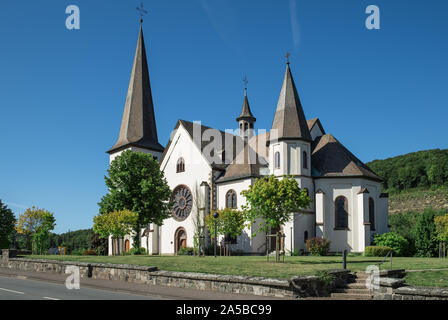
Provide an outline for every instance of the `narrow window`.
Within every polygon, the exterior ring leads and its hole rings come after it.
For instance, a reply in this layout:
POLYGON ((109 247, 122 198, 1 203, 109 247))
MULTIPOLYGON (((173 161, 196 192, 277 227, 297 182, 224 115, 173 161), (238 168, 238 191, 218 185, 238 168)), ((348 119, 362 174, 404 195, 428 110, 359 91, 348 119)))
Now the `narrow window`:
POLYGON ((183 158, 182 157, 178 159, 176 167, 176 171, 177 173, 184 172, 185 170, 185 163, 183 158))
POLYGON ((280 168, 280 154, 281 153, 277 152, 275 154, 275 168, 278 168, 276 169, 280 168))
POLYGON ((303 167, 304 169, 308 169, 308 161, 307 152, 305 151, 303 151, 302 155, 302 159, 303 167))
POLYGON ((369 198, 369 214, 370 230, 375 231, 375 206, 373 198, 369 198))
POLYGON ((235 191, 233 190, 229 190, 226 195, 226 207, 229 208, 236 209, 237 207, 237 196, 235 191))
POLYGON ((308 239, 308 231, 305 231, 304 234, 304 243, 305 241, 305 244, 308 239))
POLYGON ((342 196, 339 197, 335 199, 335 228, 338 229, 347 229, 348 227, 348 202, 346 198, 342 196))

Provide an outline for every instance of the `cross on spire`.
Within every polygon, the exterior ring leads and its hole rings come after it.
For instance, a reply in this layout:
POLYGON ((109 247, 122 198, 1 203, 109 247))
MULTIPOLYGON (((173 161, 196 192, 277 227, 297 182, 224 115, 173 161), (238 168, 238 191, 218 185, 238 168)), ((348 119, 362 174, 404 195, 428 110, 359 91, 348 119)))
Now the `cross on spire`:
POLYGON ((143 15, 148 14, 148 11, 144 9, 144 6, 142 1, 140 4, 140 7, 137 7, 136 10, 139 11, 140 15, 140 23, 143 23, 143 15))
POLYGON ((245 92, 247 91, 247 86, 248 82, 247 77, 248 76, 244 75, 243 80, 245 92))
POLYGON ((287 63, 289 66, 289 63, 290 65, 289 58, 291 55, 288 51, 286 54, 287 63))

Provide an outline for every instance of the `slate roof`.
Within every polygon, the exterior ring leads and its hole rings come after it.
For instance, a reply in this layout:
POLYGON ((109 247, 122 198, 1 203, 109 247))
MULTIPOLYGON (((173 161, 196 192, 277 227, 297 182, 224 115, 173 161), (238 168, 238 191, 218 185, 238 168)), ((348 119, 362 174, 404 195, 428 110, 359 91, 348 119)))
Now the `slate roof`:
POLYGON ((163 152, 164 148, 158 141, 157 132, 152 95, 149 74, 146 51, 144 41, 142 27, 140 27, 139 35, 126 100, 118 139, 114 146, 107 151, 109 154, 123 149, 132 146, 163 152))
POLYGON ((225 173, 215 181, 219 183, 235 180, 250 178, 255 178, 264 175, 262 171, 268 167, 268 155, 269 149, 266 145, 266 143, 269 139, 269 133, 265 133, 251 138, 244 148, 235 158, 232 162, 226 169, 225 173))
POLYGON ((324 130, 322 125, 319 119, 320 118, 315 118, 307 120, 307 123, 310 133, 312 129, 315 125, 318 125, 322 134, 325 134, 325 130, 324 130))
POLYGON ((297 139, 309 141, 312 141, 308 126, 300 100, 297 91, 288 62, 286 69, 284 79, 277 106, 276 111, 272 125, 271 135, 271 139, 280 140, 285 139, 297 139), (277 130, 277 139, 273 135, 273 130, 277 130))
POLYGON ((312 157, 313 177, 364 177, 381 182, 383 180, 378 176, 367 166, 363 163, 338 141, 335 137, 330 134, 326 134, 316 138, 312 145, 312 157))
POLYGON ((253 121, 256 121, 256 119, 253 115, 250 108, 249 102, 247 96, 247 92, 245 89, 245 94, 243 103, 242 108, 241 114, 239 116, 236 120, 237 122, 243 119, 249 119, 253 121))
MULTIPOLYGON (((230 139, 228 142, 229 144, 232 139, 233 150, 232 148, 232 154, 227 154, 226 157, 233 160, 238 153, 243 149, 246 143, 242 137, 235 135, 216 129, 206 126, 197 124, 197 129, 200 129, 201 137, 203 137, 205 130, 212 129, 216 133, 220 134, 222 150, 225 147, 226 139, 230 139)), ((174 130, 177 130, 180 125, 184 127, 192 139, 199 149, 203 152, 206 147, 209 143, 213 142, 213 138, 211 141, 207 141, 204 139, 200 139, 200 146, 196 140, 195 142, 194 136, 195 124, 192 122, 184 120, 178 120, 174 130)), ((207 159, 212 168, 220 170, 224 170, 230 164, 222 163, 216 163, 207 159)), ((172 140, 170 140, 162 156, 161 163, 165 157, 172 142, 172 140)), ((221 159, 221 156, 218 157, 221 159)), ((221 150, 217 150, 218 152, 221 150)))

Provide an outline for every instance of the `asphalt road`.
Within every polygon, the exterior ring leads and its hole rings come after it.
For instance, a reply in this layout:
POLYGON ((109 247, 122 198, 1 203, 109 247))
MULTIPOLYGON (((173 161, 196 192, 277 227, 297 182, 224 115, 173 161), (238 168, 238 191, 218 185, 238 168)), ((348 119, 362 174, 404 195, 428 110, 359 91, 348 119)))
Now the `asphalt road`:
POLYGON ((67 289, 64 284, 49 283, 47 282, 9 277, 4 277, 0 276, 0 300, 160 300, 161 298, 156 296, 125 293, 82 287, 78 290, 75 289, 71 290, 67 289))

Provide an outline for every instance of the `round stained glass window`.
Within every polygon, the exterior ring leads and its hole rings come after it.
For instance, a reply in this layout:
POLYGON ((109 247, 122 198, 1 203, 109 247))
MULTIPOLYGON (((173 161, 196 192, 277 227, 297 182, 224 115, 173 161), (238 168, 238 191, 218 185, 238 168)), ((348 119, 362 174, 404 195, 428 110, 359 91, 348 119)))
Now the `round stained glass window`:
POLYGON ((173 201, 172 213, 174 218, 179 221, 185 220, 189 215, 192 209, 193 199, 192 193, 189 188, 183 185, 180 185, 175 188, 172 195, 172 203, 173 201))

